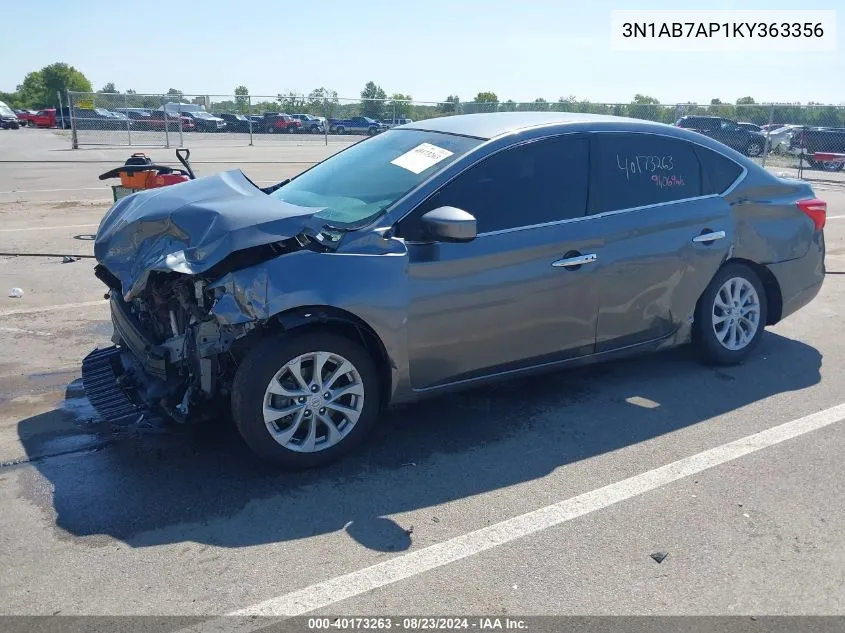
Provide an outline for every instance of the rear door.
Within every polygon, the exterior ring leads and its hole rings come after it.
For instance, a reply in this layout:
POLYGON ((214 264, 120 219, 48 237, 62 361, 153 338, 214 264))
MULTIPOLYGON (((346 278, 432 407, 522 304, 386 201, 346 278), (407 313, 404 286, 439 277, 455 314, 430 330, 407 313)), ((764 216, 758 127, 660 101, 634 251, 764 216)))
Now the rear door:
POLYGON ((670 335, 691 319, 697 300, 727 255, 733 236, 730 207, 715 191, 703 171, 697 150, 710 151, 687 141, 661 135, 634 133, 599 133, 594 135, 591 148, 590 220, 596 233, 602 236, 602 244, 597 250, 596 275, 601 286, 596 331, 596 351, 601 352, 657 340, 670 335))

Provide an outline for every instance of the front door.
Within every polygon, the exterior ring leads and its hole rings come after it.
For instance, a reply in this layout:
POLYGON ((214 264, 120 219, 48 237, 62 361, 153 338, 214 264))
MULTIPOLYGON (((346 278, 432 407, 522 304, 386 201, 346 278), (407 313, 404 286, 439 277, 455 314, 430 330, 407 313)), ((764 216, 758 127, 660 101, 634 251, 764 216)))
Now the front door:
POLYGON ((399 235, 408 239, 410 303, 407 330, 411 384, 417 390, 593 352, 598 292, 588 260, 580 266, 570 264, 573 257, 592 254, 597 241, 585 220, 588 172, 588 140, 585 136, 569 135, 527 142, 495 154, 457 177, 400 223, 399 235), (472 213, 478 221, 478 237, 469 243, 413 243, 416 219, 426 211, 442 206, 453 206, 472 213))

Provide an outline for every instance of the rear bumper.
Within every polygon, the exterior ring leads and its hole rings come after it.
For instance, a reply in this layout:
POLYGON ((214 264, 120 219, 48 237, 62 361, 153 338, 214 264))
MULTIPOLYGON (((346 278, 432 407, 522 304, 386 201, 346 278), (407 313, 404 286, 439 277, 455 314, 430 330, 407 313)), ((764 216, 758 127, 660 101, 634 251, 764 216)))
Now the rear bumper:
POLYGON ((823 233, 819 233, 814 240, 808 252, 804 257, 784 262, 767 265, 768 270, 772 273, 778 284, 781 294, 782 302, 781 319, 786 318, 811 302, 820 292, 825 276, 825 265, 824 260, 825 246, 823 233))

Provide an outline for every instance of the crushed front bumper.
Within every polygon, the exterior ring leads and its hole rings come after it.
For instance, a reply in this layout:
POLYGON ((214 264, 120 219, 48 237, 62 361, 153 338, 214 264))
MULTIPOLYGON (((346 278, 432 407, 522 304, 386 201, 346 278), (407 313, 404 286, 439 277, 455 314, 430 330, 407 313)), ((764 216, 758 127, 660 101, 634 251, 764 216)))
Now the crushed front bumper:
POLYGON ((118 347, 114 346, 108 348, 95 350, 86 356, 82 363, 82 380, 85 394, 103 421, 115 426, 143 430, 162 430, 166 425, 165 421, 151 410, 129 389, 124 389, 123 385, 125 374, 121 357, 125 352, 118 347))

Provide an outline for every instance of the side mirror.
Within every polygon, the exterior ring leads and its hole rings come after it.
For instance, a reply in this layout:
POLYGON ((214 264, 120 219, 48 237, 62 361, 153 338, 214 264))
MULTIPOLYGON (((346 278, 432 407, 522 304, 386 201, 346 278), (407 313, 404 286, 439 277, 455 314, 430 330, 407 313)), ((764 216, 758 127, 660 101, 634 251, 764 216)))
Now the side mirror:
POLYGON ((461 209, 447 206, 443 206, 432 210, 424 214, 420 219, 422 225, 427 235, 439 241, 450 242, 469 242, 477 237, 477 221, 473 215, 461 209))

